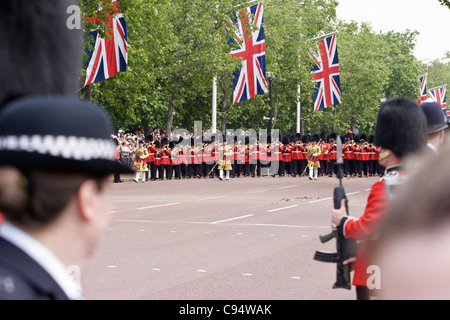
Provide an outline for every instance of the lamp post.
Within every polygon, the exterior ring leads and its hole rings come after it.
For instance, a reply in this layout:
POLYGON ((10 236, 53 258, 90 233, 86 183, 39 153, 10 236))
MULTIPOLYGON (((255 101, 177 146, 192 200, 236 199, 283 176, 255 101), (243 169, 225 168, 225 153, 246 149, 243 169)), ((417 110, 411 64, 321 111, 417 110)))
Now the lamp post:
POLYGON ((269 114, 268 133, 268 135, 271 135, 272 128, 273 122, 273 116, 272 97, 272 81, 274 77, 274 76, 273 72, 266 72, 266 76, 269 82, 269 103, 270 107, 269 114))

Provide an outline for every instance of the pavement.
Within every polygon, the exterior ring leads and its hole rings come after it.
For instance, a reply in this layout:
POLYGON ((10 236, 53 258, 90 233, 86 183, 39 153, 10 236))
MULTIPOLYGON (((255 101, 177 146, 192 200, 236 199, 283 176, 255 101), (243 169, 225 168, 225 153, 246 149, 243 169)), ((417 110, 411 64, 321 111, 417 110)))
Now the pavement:
MULTIPOLYGON (((330 233, 333 188, 339 184, 336 178, 322 177, 313 182, 305 177, 243 177, 221 181, 217 178, 155 181, 145 183, 132 181, 130 176, 122 183, 112 184, 112 208, 110 225, 94 254, 81 271, 81 281, 85 299, 126 300, 355 300, 355 289, 331 289, 336 277, 336 264, 313 261, 314 251, 335 252, 335 240, 322 244, 318 235, 330 233)), ((350 215, 357 217, 362 215, 371 186, 380 178, 343 178, 343 185, 348 197, 350 215)))

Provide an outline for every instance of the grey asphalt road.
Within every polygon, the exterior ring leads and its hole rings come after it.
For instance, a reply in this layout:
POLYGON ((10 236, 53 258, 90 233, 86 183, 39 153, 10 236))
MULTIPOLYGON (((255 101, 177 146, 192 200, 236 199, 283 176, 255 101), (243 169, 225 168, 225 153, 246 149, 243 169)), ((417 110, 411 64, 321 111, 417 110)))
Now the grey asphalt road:
MULTIPOLYGON (((336 274, 336 265, 312 260, 316 250, 335 253, 335 240, 322 244, 317 237, 330 231, 330 217, 333 189, 338 183, 337 178, 321 177, 316 181, 311 181, 304 177, 264 177, 258 178, 243 177, 222 181, 215 179, 198 179, 136 183, 127 178, 124 183, 113 185, 113 206, 110 225, 99 246, 80 274, 85 299, 158 300, 320 300, 355 300, 355 290, 332 289, 336 274)), ((342 180, 348 197, 350 215, 359 217, 363 212, 371 186, 379 178, 352 178, 342 180)))

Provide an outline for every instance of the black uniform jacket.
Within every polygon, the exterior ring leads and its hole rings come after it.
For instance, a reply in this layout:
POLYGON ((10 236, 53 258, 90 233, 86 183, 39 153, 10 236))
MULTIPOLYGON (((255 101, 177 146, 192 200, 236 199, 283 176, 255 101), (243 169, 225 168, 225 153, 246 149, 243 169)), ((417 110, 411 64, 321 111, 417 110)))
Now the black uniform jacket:
POLYGON ((35 261, 20 249, 4 239, 0 237, 0 300, 68 300, 67 296, 60 287, 48 273, 35 261))

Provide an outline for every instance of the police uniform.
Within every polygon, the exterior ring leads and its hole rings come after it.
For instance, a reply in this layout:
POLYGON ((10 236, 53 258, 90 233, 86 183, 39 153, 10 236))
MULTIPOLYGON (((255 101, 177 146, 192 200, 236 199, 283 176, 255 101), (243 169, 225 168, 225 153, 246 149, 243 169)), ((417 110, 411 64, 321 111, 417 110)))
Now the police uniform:
MULTIPOLYGON (((115 160, 113 143, 110 138, 113 131, 110 119, 104 111, 87 102, 72 98, 59 96, 52 96, 27 98, 16 100, 6 107, 0 116, 0 167, 7 166, 15 167, 23 173, 28 185, 32 186, 32 180, 26 173, 36 170, 105 176, 116 172, 129 174, 134 172, 115 160)), ((9 300, 78 299, 82 298, 80 287, 69 274, 67 268, 51 250, 21 228, 19 223, 13 224, 8 220, 9 214, 5 211, 5 219, 0 226, 0 300, 9 300)), ((27 192, 32 196, 32 187, 27 192)))

